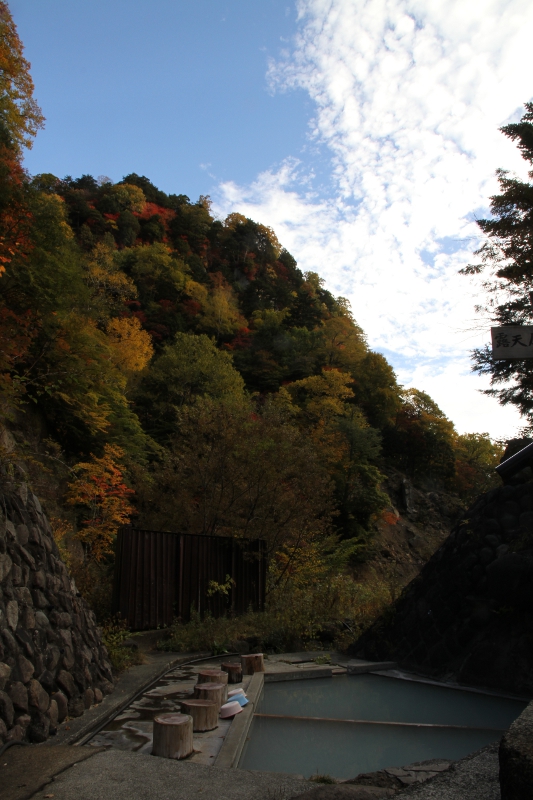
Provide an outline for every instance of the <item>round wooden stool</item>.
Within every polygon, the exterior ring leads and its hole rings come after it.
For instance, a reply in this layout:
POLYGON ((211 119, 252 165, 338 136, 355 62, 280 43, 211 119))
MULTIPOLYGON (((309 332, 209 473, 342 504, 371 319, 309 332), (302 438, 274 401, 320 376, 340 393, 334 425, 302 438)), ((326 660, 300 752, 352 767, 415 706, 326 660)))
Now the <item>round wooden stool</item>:
POLYGON ((168 713, 155 716, 153 723, 153 745, 152 754, 160 757, 176 759, 184 759, 193 752, 193 720, 190 715, 179 713, 168 713))
POLYGON ((212 730, 218 727, 218 717, 219 707, 217 703, 211 700, 197 699, 190 699, 192 700, 182 701, 181 705, 182 711, 192 717, 193 725, 193 731, 200 732, 212 730))
POLYGON ((227 701, 227 692, 228 694, 227 684, 207 682, 196 684, 194 691, 194 697, 198 699, 208 700, 211 702, 217 703, 219 707, 227 701))
POLYGON ((210 682, 228 684, 228 674, 222 670, 208 669, 206 670, 198 671, 197 683, 203 683, 210 682))
POLYGON ((242 668, 241 664, 234 662, 230 662, 221 664, 221 669, 228 674, 228 683, 233 684, 238 683, 242 681, 242 668))
POLYGON ((257 672, 264 672, 264 658, 262 652, 257 654, 243 655, 241 657, 241 662, 243 675, 252 675, 257 672))

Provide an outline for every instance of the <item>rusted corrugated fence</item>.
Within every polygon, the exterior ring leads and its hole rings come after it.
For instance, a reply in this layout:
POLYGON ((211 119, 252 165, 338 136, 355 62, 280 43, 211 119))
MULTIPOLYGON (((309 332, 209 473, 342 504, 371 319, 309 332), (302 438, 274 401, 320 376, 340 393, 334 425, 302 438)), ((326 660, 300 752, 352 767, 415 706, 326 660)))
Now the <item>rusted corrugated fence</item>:
POLYGON ((119 613, 133 630, 147 630, 170 624, 176 617, 188 622, 193 608, 202 615, 208 610, 215 618, 225 613, 240 614, 250 609, 262 610, 264 606, 266 565, 264 541, 240 540, 222 537, 148 531, 125 527, 119 531, 117 541, 113 604, 115 613, 119 613), (212 581, 223 585, 228 574, 234 581, 227 595, 220 592, 208 593, 212 581))

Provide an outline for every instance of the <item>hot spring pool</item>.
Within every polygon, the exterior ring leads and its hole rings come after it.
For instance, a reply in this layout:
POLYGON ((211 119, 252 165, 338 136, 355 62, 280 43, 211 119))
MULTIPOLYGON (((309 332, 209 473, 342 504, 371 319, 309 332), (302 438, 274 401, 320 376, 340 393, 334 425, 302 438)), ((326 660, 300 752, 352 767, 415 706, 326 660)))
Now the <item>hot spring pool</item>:
POLYGON ((278 772, 299 773, 309 777, 314 774, 328 774, 337 778, 350 778, 357 774, 434 758, 458 759, 498 739, 525 707, 526 703, 521 701, 372 674, 364 675, 267 683, 252 723, 248 740, 239 764, 240 768, 278 772))

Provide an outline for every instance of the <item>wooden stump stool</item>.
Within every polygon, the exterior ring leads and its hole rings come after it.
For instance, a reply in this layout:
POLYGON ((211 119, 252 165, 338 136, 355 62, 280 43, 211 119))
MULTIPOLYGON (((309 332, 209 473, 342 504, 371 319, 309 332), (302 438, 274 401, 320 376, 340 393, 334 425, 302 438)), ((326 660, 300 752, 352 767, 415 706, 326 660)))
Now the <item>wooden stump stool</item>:
POLYGON ((243 675, 252 675, 257 672, 265 672, 263 653, 257 653, 259 654, 242 655, 241 658, 242 671, 243 675))
POLYGON ((153 731, 153 745, 152 754, 160 757, 178 759, 187 758, 193 751, 193 720, 190 715, 178 713, 169 713, 159 715, 154 718, 153 731))
POLYGON ((194 697, 198 699, 209 700, 210 702, 218 704, 218 708, 227 701, 227 692, 228 694, 227 684, 207 682, 197 684, 194 690, 194 697))
POLYGON ((221 665, 221 669, 228 674, 228 683, 233 684, 238 683, 242 681, 242 668, 241 664, 233 662, 234 663, 224 663, 221 665))
POLYGON ((218 727, 218 719, 219 705, 211 700, 197 699, 190 699, 192 700, 182 701, 181 706, 183 713, 191 715, 193 722, 193 731, 200 732, 212 730, 218 727))
POLYGON ((203 683, 210 682, 228 684, 228 674, 222 670, 208 669, 197 672, 198 674, 197 683, 203 683))

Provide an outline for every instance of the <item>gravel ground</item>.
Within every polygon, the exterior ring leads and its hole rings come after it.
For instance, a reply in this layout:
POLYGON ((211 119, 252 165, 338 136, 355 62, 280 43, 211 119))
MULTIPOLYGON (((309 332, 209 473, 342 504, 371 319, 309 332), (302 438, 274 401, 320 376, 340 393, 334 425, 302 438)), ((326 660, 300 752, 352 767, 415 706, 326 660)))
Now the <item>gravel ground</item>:
MULTIPOLYGON (((98 753, 88 760, 67 769, 33 797, 38 800, 53 796, 54 800, 125 800, 251 800, 287 800, 310 790, 310 783, 292 775, 241 770, 229 770, 114 750, 98 753)), ((498 744, 493 744, 453 765, 449 770, 424 784, 414 785, 393 796, 399 800, 500 800, 498 776, 498 744)), ((329 786, 333 796, 337 787, 329 786)))
POLYGON ((457 762, 446 772, 432 779, 428 783, 407 788, 396 795, 399 800, 452 800, 500 800, 498 749, 498 743, 494 743, 471 755, 457 762))
POLYGON ((98 753, 91 758, 64 771, 33 797, 42 800, 48 795, 56 800, 147 800, 252 800, 285 800, 309 789, 309 783, 294 776, 241 770, 230 770, 115 750, 98 753))

